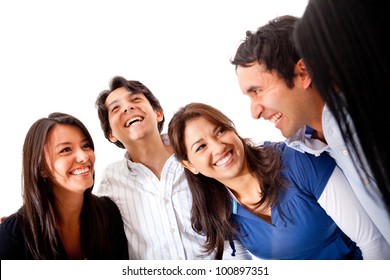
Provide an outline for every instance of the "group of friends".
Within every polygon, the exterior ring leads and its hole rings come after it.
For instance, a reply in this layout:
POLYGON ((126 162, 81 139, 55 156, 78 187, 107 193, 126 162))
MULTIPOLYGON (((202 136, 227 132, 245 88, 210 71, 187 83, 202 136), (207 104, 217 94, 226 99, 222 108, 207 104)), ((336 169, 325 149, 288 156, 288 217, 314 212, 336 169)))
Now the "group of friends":
POLYGON ((93 194, 95 153, 92 137, 82 122, 73 116, 57 112, 36 121, 27 133, 23 147, 22 164, 23 204, 18 211, 4 219, 0 225, 0 259, 136 259, 140 260, 215 259, 390 259, 390 151, 383 131, 390 127, 390 111, 386 108, 385 93, 390 87, 389 70, 386 64, 390 42, 382 38, 390 0, 373 5, 363 0, 310 0, 302 17, 287 15, 274 18, 253 32, 249 30, 230 62, 235 68, 240 89, 250 99, 252 118, 272 121, 286 141, 257 143, 240 135, 231 119, 218 109, 203 103, 190 103, 178 109, 169 122, 167 134, 162 133, 165 120, 164 112, 157 97, 142 82, 118 76, 113 77, 108 88, 99 93, 95 103, 102 130, 106 139, 125 151, 124 158, 107 166, 93 194))

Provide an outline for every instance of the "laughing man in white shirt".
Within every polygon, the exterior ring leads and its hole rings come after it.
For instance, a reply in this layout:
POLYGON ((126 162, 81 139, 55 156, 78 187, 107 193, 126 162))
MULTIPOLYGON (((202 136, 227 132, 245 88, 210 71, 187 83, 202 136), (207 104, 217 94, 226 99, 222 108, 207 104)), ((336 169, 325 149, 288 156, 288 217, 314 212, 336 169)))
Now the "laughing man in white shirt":
MULTIPOLYGON (((118 76, 111 80, 109 89, 101 92, 96 101, 100 122, 105 136, 109 141, 126 150, 124 158, 107 166, 103 174, 102 180, 96 194, 109 196, 119 207, 124 223, 130 259, 151 260, 198 259, 213 259, 214 255, 205 256, 203 246, 206 241, 205 237, 196 233, 191 227, 191 215, 192 197, 185 176, 184 169, 174 156, 172 147, 167 143, 168 137, 164 135, 160 135, 165 119, 162 108, 158 100, 148 88, 138 81, 129 81, 122 77, 118 76)), ((250 255, 237 240, 229 245, 225 247, 223 259, 251 259, 250 255)))

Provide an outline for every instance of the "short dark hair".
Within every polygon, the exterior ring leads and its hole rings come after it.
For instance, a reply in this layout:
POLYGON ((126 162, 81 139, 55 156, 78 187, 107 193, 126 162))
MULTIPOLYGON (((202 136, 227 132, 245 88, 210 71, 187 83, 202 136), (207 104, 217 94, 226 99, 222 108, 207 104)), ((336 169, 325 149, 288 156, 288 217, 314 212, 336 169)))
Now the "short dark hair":
MULTIPOLYGON (((117 89, 122 87, 127 89, 130 93, 142 93, 147 99, 150 103, 153 109, 158 112, 163 112, 163 110, 158 99, 154 95, 145 85, 138 81, 134 80, 127 80, 121 76, 115 76, 110 83, 109 89, 101 91, 97 98, 95 104, 98 111, 98 116, 100 121, 101 127, 104 133, 106 139, 107 139, 111 142, 109 138, 112 130, 109 123, 107 106, 105 106, 105 102, 110 93, 117 89)), ((165 120, 164 113, 163 118, 158 124, 158 129, 161 134, 165 120)), ((114 144, 123 149, 125 149, 125 146, 118 139, 114 144)))
POLYGON ((285 81, 286 85, 290 88, 294 88, 294 68, 300 57, 296 49, 293 38, 294 25, 298 20, 299 18, 289 15, 277 17, 258 28, 256 32, 248 31, 246 33, 246 37, 237 49, 234 59, 229 60, 234 66, 248 67, 257 62, 264 65, 268 71, 275 70, 279 76, 285 81))

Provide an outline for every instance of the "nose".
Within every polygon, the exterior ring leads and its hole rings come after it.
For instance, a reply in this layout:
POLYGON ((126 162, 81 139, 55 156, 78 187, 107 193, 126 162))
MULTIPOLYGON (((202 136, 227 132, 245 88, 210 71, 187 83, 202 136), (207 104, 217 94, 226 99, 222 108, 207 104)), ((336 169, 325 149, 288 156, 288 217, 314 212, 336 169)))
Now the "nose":
POLYGON ((259 103, 254 101, 251 101, 251 106, 250 104, 251 110, 251 112, 252 118, 256 119, 260 119, 263 111, 264 111, 264 107, 259 103))
POLYGON ((226 147, 226 145, 221 141, 217 139, 217 140, 212 141, 211 146, 212 144, 212 150, 214 155, 218 155, 224 152, 226 147))
POLYGON ((134 109, 134 105, 132 104, 126 104, 128 105, 124 106, 124 113, 125 113, 129 111, 134 109))
POLYGON ((88 153, 82 149, 78 149, 80 150, 77 150, 76 154, 76 158, 77 162, 84 162, 88 161, 89 157, 88 153))

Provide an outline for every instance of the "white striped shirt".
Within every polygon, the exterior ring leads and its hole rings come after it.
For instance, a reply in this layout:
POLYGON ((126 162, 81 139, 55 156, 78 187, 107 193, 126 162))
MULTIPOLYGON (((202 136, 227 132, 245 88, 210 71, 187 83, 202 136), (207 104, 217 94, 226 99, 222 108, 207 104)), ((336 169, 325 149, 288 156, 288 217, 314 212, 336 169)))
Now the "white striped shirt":
MULTIPOLYGON (((133 162, 127 158, 111 164, 104 170, 101 183, 97 191, 97 195, 110 197, 118 206, 122 215, 127 238, 130 259, 151 260, 198 259, 212 259, 214 255, 208 256, 203 255, 205 237, 196 233, 192 228, 190 219, 191 215, 192 198, 183 168, 173 154, 164 165, 160 181, 154 173, 142 164, 133 162)), ((225 243, 224 259, 250 259, 251 257, 238 241, 234 241, 237 250, 236 257, 231 257, 231 248, 225 243)))

